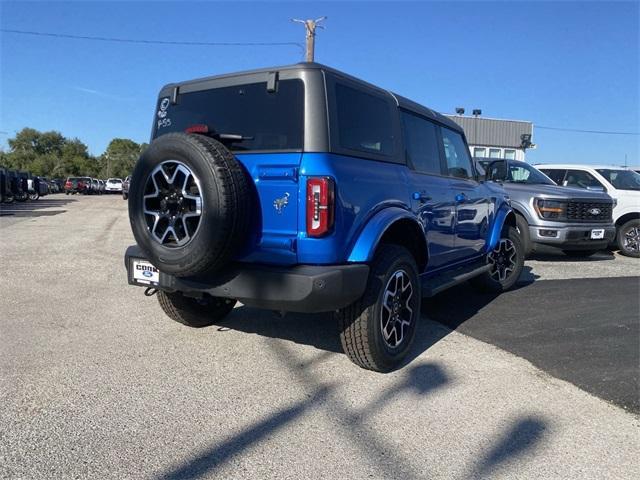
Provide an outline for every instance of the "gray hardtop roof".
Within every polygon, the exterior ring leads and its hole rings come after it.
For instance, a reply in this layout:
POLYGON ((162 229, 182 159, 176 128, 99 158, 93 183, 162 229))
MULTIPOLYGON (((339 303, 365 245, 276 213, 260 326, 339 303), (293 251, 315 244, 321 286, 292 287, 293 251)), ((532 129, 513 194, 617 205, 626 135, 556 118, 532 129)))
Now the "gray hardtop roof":
POLYGON ((292 65, 278 66, 251 70, 211 76, 186 81, 167 84, 161 90, 171 89, 177 87, 196 84, 213 80, 225 79, 272 72, 310 70, 320 70, 348 79, 352 81, 385 93, 393 98, 396 104, 400 107, 414 112, 425 117, 438 122, 450 128, 459 132, 463 132, 463 129, 456 123, 445 116, 437 112, 404 97, 338 70, 319 63, 311 62, 303 62, 292 65))

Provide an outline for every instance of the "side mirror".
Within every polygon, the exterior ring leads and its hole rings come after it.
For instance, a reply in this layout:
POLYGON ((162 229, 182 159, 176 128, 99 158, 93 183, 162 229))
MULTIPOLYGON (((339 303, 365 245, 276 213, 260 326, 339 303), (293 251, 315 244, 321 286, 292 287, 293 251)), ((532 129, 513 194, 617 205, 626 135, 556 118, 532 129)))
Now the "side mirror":
POLYGON ((486 169, 485 180, 488 181, 500 182, 506 180, 506 165, 504 161, 500 160, 496 160, 487 165, 486 169))

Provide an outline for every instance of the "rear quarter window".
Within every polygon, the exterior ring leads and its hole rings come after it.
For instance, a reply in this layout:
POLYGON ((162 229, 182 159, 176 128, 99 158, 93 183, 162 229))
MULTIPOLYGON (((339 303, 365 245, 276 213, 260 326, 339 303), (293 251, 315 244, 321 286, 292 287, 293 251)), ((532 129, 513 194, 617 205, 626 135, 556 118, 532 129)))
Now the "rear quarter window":
POLYGON ((221 134, 234 134, 244 136, 243 140, 230 145, 231 150, 239 152, 248 151, 279 151, 302 150, 304 129, 304 83, 300 80, 291 79, 279 81, 275 92, 268 92, 266 82, 216 88, 179 94, 177 104, 171 105, 168 97, 159 98, 154 121, 154 138, 169 132, 183 132, 189 127, 196 125, 206 125, 209 131, 221 134))
POLYGON ((338 135, 338 144, 340 148, 356 152, 375 155, 390 156, 394 153, 394 144, 392 110, 391 106, 387 100, 381 97, 340 83, 335 83, 335 104, 338 135))

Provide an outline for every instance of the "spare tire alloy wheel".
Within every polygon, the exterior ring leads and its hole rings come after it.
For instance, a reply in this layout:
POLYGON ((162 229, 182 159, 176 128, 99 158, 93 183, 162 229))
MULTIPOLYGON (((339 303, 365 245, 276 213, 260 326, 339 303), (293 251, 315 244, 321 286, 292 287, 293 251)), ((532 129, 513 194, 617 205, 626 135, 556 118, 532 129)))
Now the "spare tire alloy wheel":
POLYGON ((154 169, 147 179, 143 201, 144 213, 149 231, 153 239, 160 244, 169 248, 181 247, 187 244, 196 234, 201 223, 203 200, 199 179, 188 166, 178 160, 169 160, 161 163, 154 169))
POLYGON ((189 277, 207 274, 225 267, 248 238, 248 229, 251 216, 249 206, 249 176, 235 157, 223 144, 209 137, 179 133, 167 133, 155 139, 140 157, 133 172, 128 194, 130 222, 135 239, 147 259, 162 272, 180 277, 189 277))

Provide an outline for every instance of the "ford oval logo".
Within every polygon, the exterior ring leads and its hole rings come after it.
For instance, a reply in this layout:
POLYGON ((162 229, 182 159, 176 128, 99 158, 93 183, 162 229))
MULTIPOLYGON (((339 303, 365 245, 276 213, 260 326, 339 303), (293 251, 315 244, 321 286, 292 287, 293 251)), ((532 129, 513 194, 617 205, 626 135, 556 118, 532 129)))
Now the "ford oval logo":
POLYGON ((152 277, 153 275, 153 273, 152 272, 148 270, 145 270, 141 273, 146 277, 152 277))
POLYGON ((598 208, 592 208, 588 210, 588 212, 589 214, 594 216, 599 215, 601 214, 601 210, 598 208))

